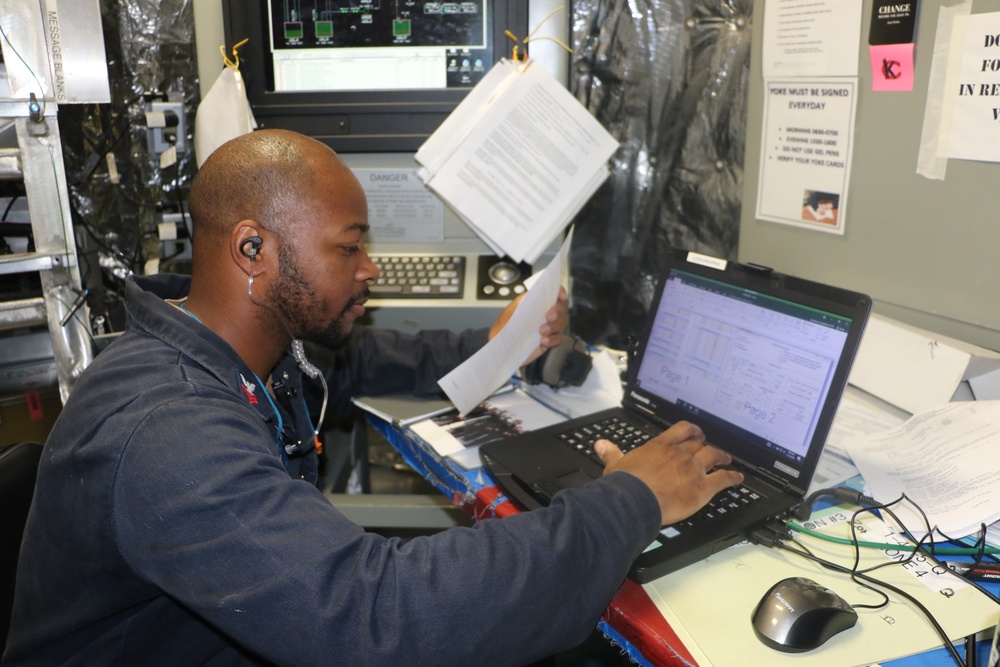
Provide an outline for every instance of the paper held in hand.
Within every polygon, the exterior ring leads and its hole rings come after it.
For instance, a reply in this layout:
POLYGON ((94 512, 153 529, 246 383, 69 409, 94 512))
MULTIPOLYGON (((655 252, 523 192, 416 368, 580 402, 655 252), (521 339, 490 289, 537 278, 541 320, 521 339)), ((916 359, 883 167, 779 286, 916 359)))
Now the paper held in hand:
POLYGON ((497 335, 464 362, 437 382, 462 415, 466 415, 512 376, 519 366, 540 343, 539 329, 545 321, 547 310, 556 303, 560 288, 564 265, 572 242, 573 230, 571 229, 556 255, 534 281, 510 318, 497 335))
POLYGON ((491 70, 416 153, 421 180, 454 210, 497 254, 533 263, 551 244, 609 175, 607 162, 620 145, 546 69, 530 60, 523 62, 503 60, 491 70))

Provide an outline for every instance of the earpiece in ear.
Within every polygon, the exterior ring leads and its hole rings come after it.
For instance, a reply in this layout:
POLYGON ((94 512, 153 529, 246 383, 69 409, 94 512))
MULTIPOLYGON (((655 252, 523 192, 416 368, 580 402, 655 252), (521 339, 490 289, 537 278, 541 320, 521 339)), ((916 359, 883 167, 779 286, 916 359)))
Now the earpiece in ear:
POLYGON ((253 236, 246 239, 241 246, 241 251, 243 255, 253 260, 255 259, 259 252, 260 246, 262 243, 262 238, 258 236, 253 236), (248 250, 248 245, 250 246, 248 250))
MULTIPOLYGON (((259 253, 262 242, 262 238, 258 236, 250 236, 241 245, 241 253, 250 259, 252 264, 256 257, 259 253)), ((252 299, 254 277, 252 271, 248 278, 248 294, 252 299)))

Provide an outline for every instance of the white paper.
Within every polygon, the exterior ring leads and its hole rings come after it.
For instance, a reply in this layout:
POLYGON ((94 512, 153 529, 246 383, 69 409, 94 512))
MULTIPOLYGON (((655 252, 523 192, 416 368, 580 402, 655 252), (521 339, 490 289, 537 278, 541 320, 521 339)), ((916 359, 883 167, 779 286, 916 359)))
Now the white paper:
POLYGON ((963 45, 957 85, 947 90, 952 102, 950 122, 950 140, 948 154, 951 158, 996 162, 1000 161, 1000 84, 1000 44, 997 39, 1000 34, 1000 12, 984 14, 975 14, 955 20, 952 40, 963 45), (964 34, 961 28, 964 23, 966 27, 964 34))
POLYGON ((910 415, 875 406, 853 395, 849 390, 843 394, 826 441, 825 448, 841 455, 848 455, 845 442, 857 437, 886 431, 901 424, 910 415))
POLYGON ((566 226, 609 174, 607 162, 619 144, 579 102, 542 67, 529 64, 516 66, 506 61, 497 65, 418 151, 415 158, 424 166, 419 175, 493 250, 519 261, 534 262, 566 226))
POLYGON ((764 5, 763 50, 763 78, 781 76, 856 76, 858 71, 861 22, 863 3, 859 0, 768 0, 764 5))
POLYGON ((837 486, 857 475, 858 470, 849 459, 836 453, 829 449, 824 449, 820 458, 806 494, 807 496, 818 490, 837 486))
POLYGON ((763 219, 835 234, 844 234, 853 141, 857 78, 824 79, 770 79, 765 81, 764 92, 765 97, 756 217, 763 219))
POLYGON ((250 132, 258 126, 247 99, 242 77, 238 70, 227 66, 222 71, 216 81, 200 103, 196 114, 194 136, 196 158, 199 168, 217 147, 234 138, 250 132))
MULTIPOLYGON (((754 634, 749 614, 771 586, 786 577, 805 576, 838 593, 850 603, 879 603, 879 596, 852 582, 847 575, 835 573, 785 550, 750 546, 737 549, 731 548, 642 586, 702 667, 739 665, 777 667, 795 667, 809 665, 863 666, 939 648, 941 639, 920 611, 909 602, 892 595, 888 607, 877 609, 858 609, 858 625, 832 637, 818 650, 805 654, 782 653, 765 646, 754 634)), ((956 576, 932 567, 926 560, 907 567, 888 566, 873 575, 909 592, 931 611, 951 638, 958 639, 996 624, 997 614, 994 602, 956 576), (949 587, 954 594, 942 595, 939 591, 949 587)), ((796 537, 818 556, 850 568, 854 560, 853 547, 829 543, 807 535, 796 537)), ((858 517, 868 537, 891 535, 891 530, 870 513, 858 517)), ((877 549, 861 549, 861 569, 888 562, 893 558, 877 549)), ((823 530, 839 537, 850 537, 849 521, 830 522, 823 530)))
POLYGON ((963 377, 971 355, 929 335, 916 332, 873 315, 869 320, 850 375, 850 383, 867 392, 911 414, 950 401, 963 377))
POLYGON ((422 182, 414 169, 379 169, 357 168, 352 170, 365 192, 368 205, 369 238, 371 243, 443 243, 445 226, 444 205, 422 182))
POLYGON ((563 271, 573 235, 571 229, 559 251, 522 299, 514 313, 499 334, 462 364, 439 380, 440 386, 463 415, 470 411, 512 376, 515 371, 540 344, 539 328, 544 324, 547 310, 557 302, 563 271))
POLYGON ((476 124, 489 108, 493 98, 503 93, 513 82, 519 66, 516 62, 504 59, 493 66, 472 90, 422 145, 415 154, 415 160, 424 167, 427 178, 438 171, 462 140, 475 130, 476 124))
MULTIPOLYGON (((972 401, 946 404, 915 415, 898 427, 887 432, 850 440, 847 444, 848 451, 862 474, 873 498, 882 503, 891 502, 904 493, 925 511, 932 526, 955 538, 975 533, 982 523, 990 524, 1000 519, 1000 401, 972 401)), ((912 533, 919 536, 925 532, 923 519, 905 502, 891 509, 912 533)))
POLYGON ((537 400, 563 415, 570 418, 590 414, 621 405, 623 394, 621 375, 616 362, 606 350, 600 350, 592 353, 592 367, 583 383, 579 386, 570 386, 555 388, 545 384, 524 385, 524 390, 537 400))
POLYGON ((455 414, 447 414, 413 423, 410 427, 411 431, 432 447, 439 455, 449 457, 468 468, 467 460, 472 457, 478 468, 478 449, 482 445, 495 440, 543 428, 563 420, 564 418, 523 392, 517 390, 495 395, 484 401, 465 417, 455 414))

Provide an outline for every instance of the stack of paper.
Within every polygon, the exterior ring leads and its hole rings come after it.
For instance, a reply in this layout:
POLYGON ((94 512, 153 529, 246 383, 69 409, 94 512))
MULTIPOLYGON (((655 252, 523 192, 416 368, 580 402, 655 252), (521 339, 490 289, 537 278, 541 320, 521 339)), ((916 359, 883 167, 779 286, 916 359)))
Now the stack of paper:
POLYGON ((492 69, 417 152, 415 158, 423 167, 418 173, 423 182, 455 211, 498 254, 533 263, 561 232, 609 175, 607 162, 618 147, 618 143, 569 92, 543 67, 530 60, 523 62, 503 60, 492 69))
POLYGON ((542 428, 560 422, 565 418, 519 389, 495 394, 464 415, 460 415, 456 411, 414 423, 410 426, 411 431, 432 447, 441 456, 450 458, 456 463, 467 470, 477 468, 482 465, 478 452, 480 446, 489 442, 542 428))
MULTIPOLYGON (((915 415, 899 426, 886 432, 847 440, 846 445, 851 457, 864 478, 873 499, 884 503, 891 502, 904 493, 914 503, 922 508, 931 526, 936 526, 945 534, 957 538, 975 533, 983 523, 990 524, 1000 519, 1000 401, 950 402, 915 415)), ((911 506, 905 503, 892 509, 913 535, 922 536, 926 531, 923 517, 911 506)))

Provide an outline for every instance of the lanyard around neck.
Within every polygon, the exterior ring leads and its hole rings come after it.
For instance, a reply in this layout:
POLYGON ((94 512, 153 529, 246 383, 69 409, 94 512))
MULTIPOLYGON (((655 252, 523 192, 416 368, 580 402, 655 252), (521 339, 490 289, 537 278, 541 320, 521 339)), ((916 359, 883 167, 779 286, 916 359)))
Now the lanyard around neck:
MULTIPOLYGON (((282 443, 281 436, 283 432, 283 419, 280 412, 265 385, 252 370, 251 373, 257 382, 273 411, 277 421, 277 431, 275 435, 275 440, 283 463, 287 468, 288 462, 288 455, 282 443)), ((204 326, 204 324, 197 315, 186 309, 186 299, 180 303, 179 308, 185 313, 196 321, 204 326)))

